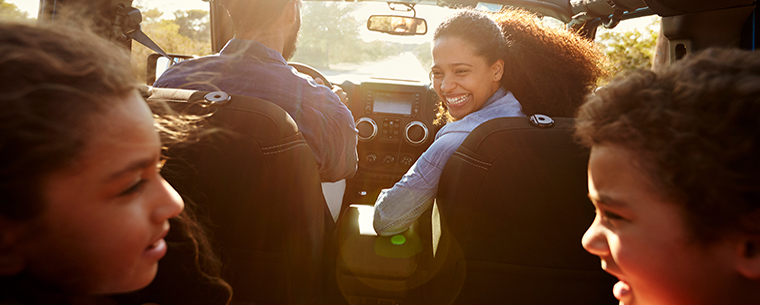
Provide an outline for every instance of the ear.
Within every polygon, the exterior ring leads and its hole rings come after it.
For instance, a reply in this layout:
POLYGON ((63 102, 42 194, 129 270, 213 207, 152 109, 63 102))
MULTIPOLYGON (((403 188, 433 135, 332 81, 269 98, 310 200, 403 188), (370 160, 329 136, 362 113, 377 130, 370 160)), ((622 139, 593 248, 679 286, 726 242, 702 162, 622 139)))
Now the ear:
POLYGON ((290 0, 286 5, 285 9, 283 13, 285 19, 288 23, 289 24, 295 24, 300 17, 300 0, 290 0))
POLYGON ((743 233, 742 236, 736 246, 737 261, 736 266, 738 272, 747 279, 754 280, 760 280, 760 234, 753 234, 743 233))
POLYGON ((493 81, 498 83, 501 79, 504 71, 504 62, 502 59, 498 59, 494 64, 492 64, 491 68, 493 75, 493 81))
POLYGON ((11 276, 19 273, 25 268, 25 260, 18 246, 18 241, 24 226, 20 224, 13 223, 4 219, 0 218, 0 277, 11 276))

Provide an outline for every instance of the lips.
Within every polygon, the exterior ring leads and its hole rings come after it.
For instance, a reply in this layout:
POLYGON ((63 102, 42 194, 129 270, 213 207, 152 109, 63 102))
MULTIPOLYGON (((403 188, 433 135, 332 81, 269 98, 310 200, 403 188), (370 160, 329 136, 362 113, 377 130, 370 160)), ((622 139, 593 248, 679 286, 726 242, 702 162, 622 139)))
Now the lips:
POLYGON ((164 239, 169 231, 168 222, 166 227, 158 237, 145 249, 143 254, 147 257, 153 259, 158 260, 162 258, 166 253, 167 249, 167 245, 164 239))
POLYGON ((619 272, 614 264, 602 258, 602 269, 606 272, 618 278, 619 281, 613 286, 613 295, 623 304, 628 304, 628 300, 632 297, 632 290, 628 282, 625 281, 622 277, 618 275, 619 272))
POLYGON ((150 245, 147 249, 147 250, 151 250, 156 248, 160 246, 163 241, 163 238, 161 238, 154 243, 150 245))
POLYGON ((631 288, 629 284, 623 280, 621 280, 615 284, 613 288, 613 294, 619 301, 623 301, 628 298, 631 294, 631 288))

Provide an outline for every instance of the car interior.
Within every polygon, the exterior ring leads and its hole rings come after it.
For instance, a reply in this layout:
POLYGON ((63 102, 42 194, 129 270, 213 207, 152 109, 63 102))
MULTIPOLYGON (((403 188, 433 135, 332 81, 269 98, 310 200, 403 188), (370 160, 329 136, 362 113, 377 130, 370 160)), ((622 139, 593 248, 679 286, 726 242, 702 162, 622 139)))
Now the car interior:
MULTIPOLYGON (((292 118, 278 106, 260 99, 217 92, 145 87, 145 99, 165 101, 181 113, 207 117, 206 127, 219 130, 197 143, 173 152, 162 173, 184 198, 197 206, 197 214, 211 233, 212 243, 224 262, 223 278, 234 288, 232 304, 545 304, 553 303, 616 304, 610 289, 617 280, 600 269, 598 258, 584 251, 579 240, 595 215, 586 193, 588 152, 572 138, 573 119, 535 115, 528 118, 506 118, 491 120, 475 129, 446 164, 432 209, 427 211, 409 230, 394 236, 378 236, 372 227, 373 205, 380 191, 395 184, 430 145, 441 126, 434 124, 439 100, 430 83, 375 79, 366 81, 345 81, 338 84, 346 91, 358 133, 358 169, 353 178, 347 179, 336 221, 324 197, 315 161, 292 118)), ((660 15, 667 64, 709 47, 754 49, 758 33, 756 0, 488 0, 490 4, 523 8, 564 22, 567 28, 593 40, 598 28, 614 28, 620 21, 652 15, 660 15)), ((421 14, 407 12, 421 6, 477 7, 479 0, 393 0, 406 10, 390 14, 382 11, 367 20, 367 29, 388 35, 413 36, 433 31, 421 14)), ((128 46, 133 40, 150 45, 150 38, 139 31, 140 13, 130 0, 107 0, 92 9, 112 21, 109 36, 128 46)), ((212 52, 217 53, 234 34, 230 19, 218 1, 209 1, 212 52)), ((160 289, 182 275, 182 264, 163 264, 181 257, 171 254, 164 259, 151 289, 160 289)), ((52 19, 59 7, 78 0, 41 1, 40 18, 52 19)), ((163 53, 158 45, 148 60, 148 85, 152 84, 163 53)), ((307 64, 292 63, 298 71, 329 83, 329 78, 307 64)), ((182 298, 167 296, 160 304, 181 304, 182 298)), ((172 55, 174 62, 192 58, 192 54, 172 55)))

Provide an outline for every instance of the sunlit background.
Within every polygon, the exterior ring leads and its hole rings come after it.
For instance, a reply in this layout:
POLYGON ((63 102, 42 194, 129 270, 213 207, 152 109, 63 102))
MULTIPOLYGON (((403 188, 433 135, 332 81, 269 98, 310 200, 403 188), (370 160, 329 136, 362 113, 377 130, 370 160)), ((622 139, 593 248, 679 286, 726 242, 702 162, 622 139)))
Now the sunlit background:
MULTIPOLYGON (((356 83, 378 78, 404 81, 427 82, 431 63, 430 44, 434 30, 454 10, 430 5, 416 5, 416 16, 427 19, 428 25, 428 34, 420 36, 395 36, 366 30, 366 20, 370 15, 389 14, 412 16, 413 12, 394 12, 383 2, 362 2, 304 1, 302 28, 297 51, 292 61, 306 63, 320 70, 331 81, 339 84, 346 80, 356 83)), ((211 53, 209 34, 208 3, 200 0, 134 0, 133 5, 141 9, 144 19, 142 26, 144 31, 169 53, 204 56, 211 53)), ((596 42, 611 58, 610 70, 613 74, 626 69, 650 67, 657 35, 659 31, 659 17, 653 16, 624 21, 613 30, 600 29, 597 34, 596 42)), ((39 0, 0 0, 4 10, 16 8, 29 19, 36 18, 39 7, 39 0)), ((144 78, 147 55, 153 52, 135 42, 132 52, 135 74, 144 78)), ((544 17, 544 23, 554 26, 563 26, 559 21, 544 17)), ((480 9, 494 9, 500 6, 481 5, 480 9)))

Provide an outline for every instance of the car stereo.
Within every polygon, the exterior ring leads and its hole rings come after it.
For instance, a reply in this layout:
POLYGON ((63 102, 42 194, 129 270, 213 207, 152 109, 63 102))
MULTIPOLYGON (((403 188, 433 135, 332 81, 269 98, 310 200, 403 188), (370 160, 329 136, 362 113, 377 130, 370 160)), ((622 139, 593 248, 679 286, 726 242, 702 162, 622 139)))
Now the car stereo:
POLYGON ((365 109, 365 114, 377 114, 408 117, 419 117, 421 94, 419 93, 407 92, 395 92, 371 90, 366 90, 365 109))

